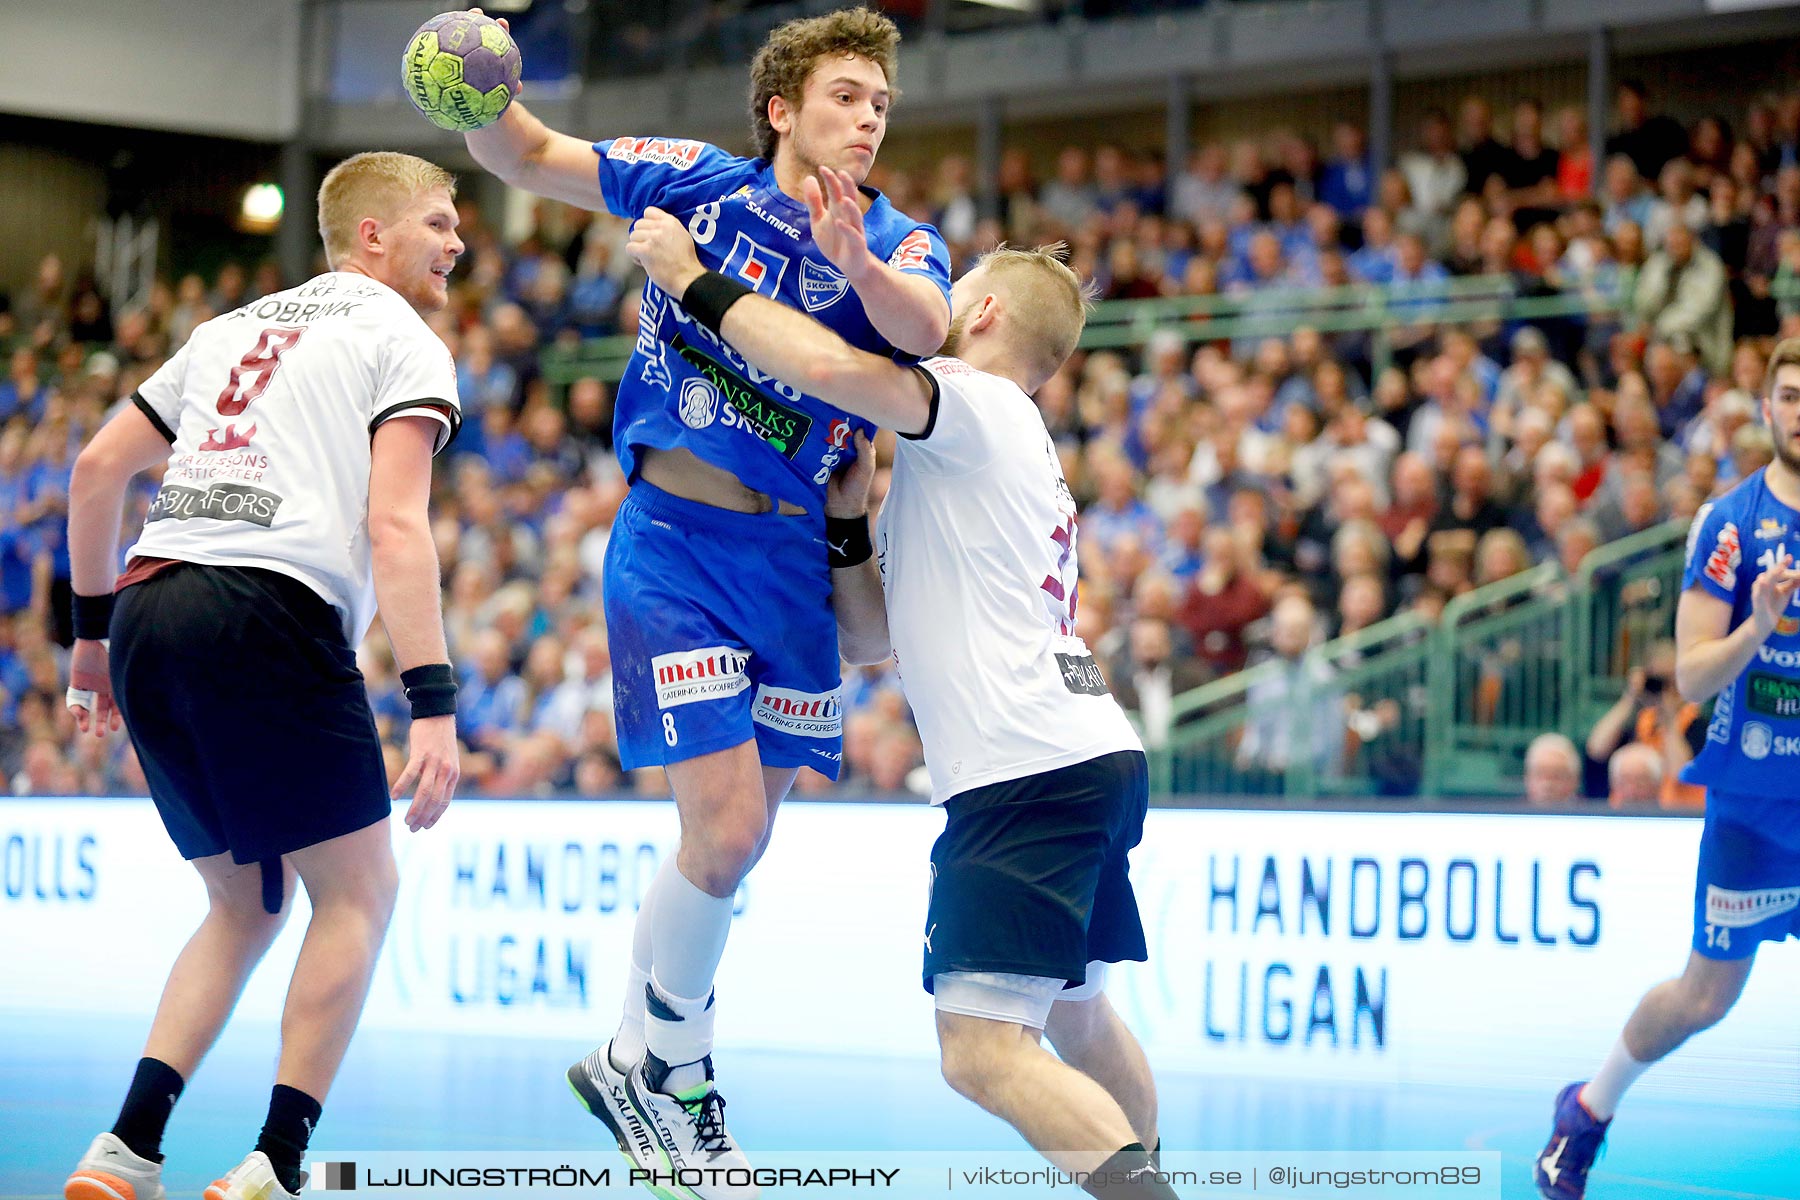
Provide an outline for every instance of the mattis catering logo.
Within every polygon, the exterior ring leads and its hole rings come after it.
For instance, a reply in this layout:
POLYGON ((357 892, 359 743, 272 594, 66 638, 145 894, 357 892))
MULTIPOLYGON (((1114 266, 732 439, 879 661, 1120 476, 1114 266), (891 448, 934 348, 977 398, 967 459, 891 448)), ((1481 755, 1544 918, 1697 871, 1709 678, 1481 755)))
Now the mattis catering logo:
POLYGON ((745 670, 751 658, 750 653, 727 647, 712 647, 655 656, 652 661, 658 707, 664 709, 703 700, 714 699, 737 694, 750 686, 745 670))

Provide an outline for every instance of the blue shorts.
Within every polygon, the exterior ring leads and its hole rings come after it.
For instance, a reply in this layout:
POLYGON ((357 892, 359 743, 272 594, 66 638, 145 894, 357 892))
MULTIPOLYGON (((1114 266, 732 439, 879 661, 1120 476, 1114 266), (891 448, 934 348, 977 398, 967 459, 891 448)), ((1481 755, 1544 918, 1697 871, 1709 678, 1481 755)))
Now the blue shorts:
POLYGON ((1741 960, 1751 957, 1760 943, 1800 935, 1800 847, 1742 819, 1753 814, 1756 798, 1725 796, 1713 791, 1708 798, 1708 811, 1701 840, 1695 894, 1693 951, 1713 960, 1741 960))
POLYGON ((634 484, 614 523, 604 562, 604 600, 614 672, 615 717, 621 763, 627 769, 672 764, 756 739, 762 766, 809 767, 836 780, 843 752, 840 665, 826 546, 810 518, 740 514, 670 495, 640 480, 634 484))

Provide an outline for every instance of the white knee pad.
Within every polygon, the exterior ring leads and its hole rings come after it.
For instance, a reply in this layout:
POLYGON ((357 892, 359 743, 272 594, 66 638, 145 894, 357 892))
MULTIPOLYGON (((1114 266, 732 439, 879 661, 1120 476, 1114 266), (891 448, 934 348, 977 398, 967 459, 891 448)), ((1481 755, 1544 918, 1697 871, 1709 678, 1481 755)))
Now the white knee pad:
POLYGON ((1086 978, 1081 985, 1063 990, 1054 1000, 1075 1002, 1091 1000, 1103 993, 1107 982, 1107 964, 1099 961, 1090 961, 1086 969, 1086 978))
POLYGON ((1052 1006, 1064 993, 1065 980, 995 972, 951 972, 937 974, 932 981, 937 1011, 1017 1024, 1042 1031, 1052 1006))

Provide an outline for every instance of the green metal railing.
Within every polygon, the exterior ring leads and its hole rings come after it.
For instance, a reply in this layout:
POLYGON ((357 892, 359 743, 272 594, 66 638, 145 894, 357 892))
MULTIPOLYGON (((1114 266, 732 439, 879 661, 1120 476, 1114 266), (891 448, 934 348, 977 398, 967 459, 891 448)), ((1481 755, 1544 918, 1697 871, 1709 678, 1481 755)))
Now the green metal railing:
POLYGON ((1408 793, 1418 790, 1429 720, 1429 668, 1433 651, 1431 626, 1413 613, 1404 613, 1359 632, 1321 646, 1319 656, 1330 669, 1336 693, 1343 698, 1347 731, 1345 750, 1338 770, 1317 775, 1312 794, 1346 795, 1408 793))
POLYGON ((1310 651, 1301 669, 1267 662, 1176 697, 1168 746, 1152 756, 1152 787, 1162 794, 1284 794, 1292 796, 1360 794, 1413 789, 1425 744, 1430 627, 1413 614, 1403 614, 1310 651))
MULTIPOLYGON (((1391 362, 1391 331, 1424 322, 1461 325, 1485 322, 1547 320, 1615 311, 1615 306, 1575 292, 1521 297, 1509 276, 1476 276, 1383 287, 1364 284, 1319 289, 1277 288, 1254 293, 1104 302, 1095 306, 1080 343, 1082 349, 1113 349, 1143 346, 1157 330, 1171 329, 1191 341, 1247 341, 1290 336, 1302 326, 1324 333, 1365 332, 1371 334, 1371 357, 1378 371, 1391 362)), ((578 379, 589 376, 614 384, 622 378, 636 341, 629 336, 587 339, 572 346, 551 346, 541 352, 540 365, 545 381, 560 392, 578 379)))
POLYGON ((1265 663, 1175 698, 1169 745, 1152 755, 1152 784, 1160 794, 1278 794, 1298 798, 1382 794, 1515 795, 1522 785, 1524 750, 1542 732, 1561 731, 1580 743, 1599 714, 1621 693, 1624 678, 1652 640, 1670 635, 1682 568, 1686 523, 1673 521, 1600 548, 1585 558, 1572 579, 1552 562, 1453 599, 1434 628, 1408 613, 1310 650, 1303 670, 1265 663), (1251 751, 1285 727, 1287 756, 1280 762, 1259 761, 1251 751))
POLYGON ((540 369, 544 380, 561 394, 577 380, 588 376, 613 385, 621 380, 635 344, 635 338, 621 335, 586 339, 572 346, 550 346, 540 353, 540 369))
POLYGON ((1578 609, 1571 655, 1575 692, 1565 730, 1579 742, 1591 726, 1620 696, 1631 667, 1641 665, 1650 643, 1671 637, 1685 556, 1686 522, 1671 522, 1603 546, 1590 553, 1579 566, 1575 588, 1589 600, 1578 609))
POLYGON ((1248 696, 1252 689, 1275 676, 1275 667, 1265 664, 1218 679, 1175 698, 1173 709, 1174 726, 1166 749, 1151 756, 1153 790, 1160 794, 1243 794, 1274 790, 1267 779, 1245 768, 1238 755, 1249 713, 1248 696))
POLYGON ((1549 563, 1455 598, 1445 608, 1435 638, 1437 648, 1430 677, 1429 737, 1424 778, 1427 793, 1442 787, 1446 794, 1497 794, 1504 790, 1532 737, 1560 726, 1568 625, 1576 601, 1558 565, 1549 563))

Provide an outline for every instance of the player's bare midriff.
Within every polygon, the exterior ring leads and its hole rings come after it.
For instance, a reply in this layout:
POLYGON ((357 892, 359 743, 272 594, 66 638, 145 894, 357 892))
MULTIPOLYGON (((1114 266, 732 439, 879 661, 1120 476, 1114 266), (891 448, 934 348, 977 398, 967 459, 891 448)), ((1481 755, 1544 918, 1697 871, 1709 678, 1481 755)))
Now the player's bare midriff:
POLYGON ((705 462, 686 449, 657 449, 644 447, 640 449, 639 477, 656 487, 673 495, 735 512, 754 514, 775 512, 782 516, 802 515, 805 509, 750 488, 729 471, 705 462))

